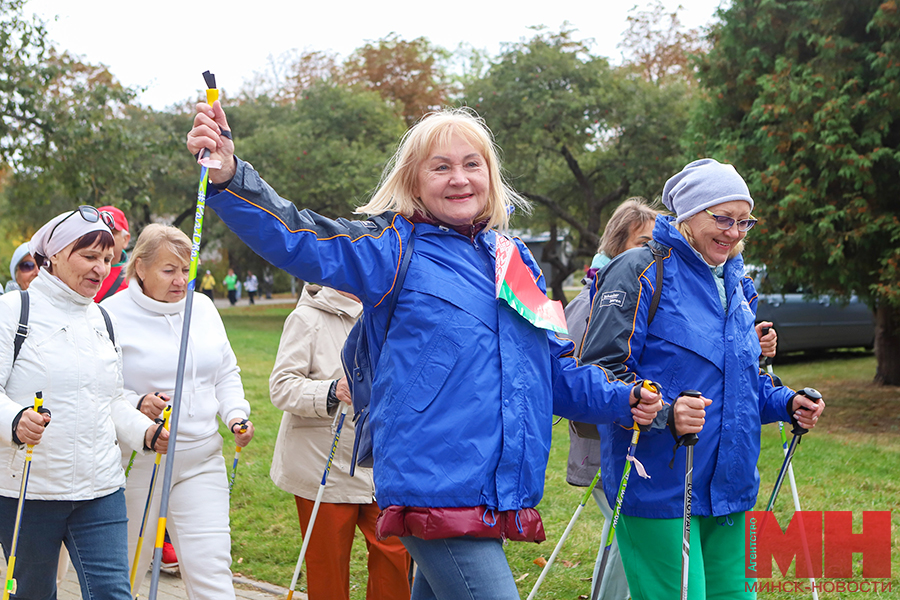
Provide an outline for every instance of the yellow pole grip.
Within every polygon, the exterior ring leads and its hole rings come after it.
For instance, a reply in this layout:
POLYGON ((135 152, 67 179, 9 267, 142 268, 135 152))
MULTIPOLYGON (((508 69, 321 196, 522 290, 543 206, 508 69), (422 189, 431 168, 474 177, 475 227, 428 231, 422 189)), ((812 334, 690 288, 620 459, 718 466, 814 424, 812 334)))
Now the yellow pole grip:
POLYGON ((218 90, 214 88, 210 88, 206 90, 207 102, 211 106, 218 98, 218 90))
POLYGON ((166 517, 162 517, 158 519, 158 524, 156 534, 155 548, 162 548, 164 543, 166 527, 166 517))

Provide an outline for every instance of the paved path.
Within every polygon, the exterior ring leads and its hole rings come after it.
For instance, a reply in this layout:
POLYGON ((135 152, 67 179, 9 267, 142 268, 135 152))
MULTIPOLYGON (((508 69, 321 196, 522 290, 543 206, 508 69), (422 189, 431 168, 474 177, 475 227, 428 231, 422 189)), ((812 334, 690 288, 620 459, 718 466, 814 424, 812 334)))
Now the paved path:
MULTIPOLYGON (((281 587, 236 576, 234 580, 237 600, 274 600, 285 597, 288 590, 281 587)), ((177 569, 172 570, 164 569, 161 573, 158 587, 157 600, 188 600, 184 584, 178 573, 177 569)), ((74 570, 70 567, 64 580, 58 591, 58 600, 81 600, 82 596, 77 576, 74 570)), ((138 597, 145 600, 148 596, 151 578, 149 572, 145 579, 138 597)), ((6 573, 6 563, 0 551, 0 572, 4 577, 6 573)), ((307 600, 307 595, 298 591, 294 593, 294 598, 307 600)))
MULTIPOLYGON (((268 299, 264 297, 255 299, 255 304, 259 305, 284 304, 295 306, 299 298, 290 296, 290 294, 284 294, 268 299)), ((214 303, 218 309, 223 309, 231 308, 228 298, 217 295, 214 299, 214 303)), ((245 294, 236 303, 235 307, 244 307, 249 306, 249 300, 245 294)))

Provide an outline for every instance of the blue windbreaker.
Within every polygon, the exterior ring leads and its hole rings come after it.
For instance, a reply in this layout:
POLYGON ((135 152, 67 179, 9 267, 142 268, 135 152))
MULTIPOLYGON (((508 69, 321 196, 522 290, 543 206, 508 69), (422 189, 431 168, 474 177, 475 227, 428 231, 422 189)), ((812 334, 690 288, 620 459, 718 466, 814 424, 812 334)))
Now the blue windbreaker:
MULTIPOLYGON (((757 500, 759 477, 756 467, 759 455, 761 423, 790 420, 788 405, 795 391, 774 385, 771 377, 759 370, 760 345, 754 327, 757 294, 751 278, 744 276, 744 265, 740 256, 725 262, 723 274, 728 311, 724 311, 711 270, 674 227, 672 217, 658 216, 652 238, 669 249, 664 259, 663 285, 658 309, 650 326, 646 325, 657 274, 654 257, 648 247, 627 251, 612 261, 595 279, 591 316, 581 356, 583 362, 605 366, 623 379, 646 378, 661 384, 664 399, 670 403, 684 390, 695 389, 714 402, 706 409, 706 421, 694 451, 692 514, 703 516, 718 516, 751 509, 757 500)), ((677 451, 673 468, 669 468, 675 442, 667 429, 654 429, 640 437, 636 457, 646 468, 651 480, 631 475, 623 502, 622 514, 648 518, 680 518, 683 514, 685 449, 677 451)), ((614 424, 601 427, 603 457, 602 469, 615 477, 603 477, 605 491, 611 505, 614 501, 632 432, 614 424)))
MULTIPOLYGON (((483 231, 472 240, 448 228, 409 221, 395 214, 388 228, 369 221, 330 220, 310 211, 300 211, 273 191, 246 162, 238 160, 236 174, 226 191, 211 194, 208 204, 242 240, 269 262, 301 278, 355 294, 372 316, 368 340, 382 340, 387 301, 399 269, 400 254, 415 227, 416 239, 406 278, 374 376, 370 418, 374 448, 374 478, 380 506, 457 507, 485 506, 502 511, 535 507, 541 499, 551 437, 552 413, 581 421, 632 423, 629 404, 630 386, 599 367, 577 367, 571 342, 533 326, 495 297, 495 230, 483 231)), ((544 281, 533 258, 521 241, 515 240, 520 253, 543 290, 544 281)))

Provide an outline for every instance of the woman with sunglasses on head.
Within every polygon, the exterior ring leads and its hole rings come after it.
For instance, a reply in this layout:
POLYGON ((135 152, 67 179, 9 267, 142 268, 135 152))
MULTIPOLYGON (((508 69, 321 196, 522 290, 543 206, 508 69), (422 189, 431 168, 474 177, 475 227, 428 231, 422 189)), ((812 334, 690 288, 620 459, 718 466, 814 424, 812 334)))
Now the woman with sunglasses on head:
MULTIPOLYGON (((676 438, 689 433, 700 433, 694 449, 689 586, 689 599, 756 598, 745 584, 744 514, 755 506, 760 481, 756 466, 759 455, 761 423, 795 420, 808 429, 814 426, 825 405, 821 400, 817 405, 786 387, 776 387, 770 376, 759 370, 760 340, 754 327, 756 294, 751 278, 744 276, 743 240, 756 221, 751 214, 754 203, 747 186, 734 167, 705 158, 691 163, 665 183, 662 201, 676 216, 657 216, 649 247, 624 253, 597 275, 590 320, 582 349, 582 362, 606 367, 621 379, 646 378, 659 383, 668 405, 657 415, 657 426, 642 437, 636 453, 651 479, 630 478, 616 534, 632 597, 636 600, 679 597, 685 480, 685 450, 673 453, 676 438), (649 307, 658 288, 658 305, 651 320, 649 307), (681 394, 689 389, 701 392, 699 399, 681 394)), ((603 443, 602 470, 621 475, 632 432, 616 426, 600 426, 603 443)), ((619 483, 618 477, 604 477, 604 491, 613 504, 619 483)))
POLYGON ((31 282, 38 274, 38 269, 29 249, 29 243, 25 242, 16 249, 10 261, 10 274, 12 279, 5 286, 5 292, 9 292, 17 290, 27 290, 31 282))
POLYGON ((119 441, 141 452, 166 452, 168 433, 128 403, 124 396, 121 352, 115 341, 113 322, 92 300, 111 267, 113 242, 106 215, 87 205, 60 215, 41 227, 30 242, 30 251, 42 271, 25 292, 0 296, 0 398, 0 542, 9 557, 27 445, 34 446, 29 480, 21 517, 14 576, 18 586, 13 598, 45 599, 56 598, 56 575, 60 546, 65 543, 86 598, 130 600, 127 552, 127 520, 119 441), (15 340, 25 300, 28 304, 27 334, 15 356, 15 340), (37 391, 44 397, 41 413, 32 409, 37 391))

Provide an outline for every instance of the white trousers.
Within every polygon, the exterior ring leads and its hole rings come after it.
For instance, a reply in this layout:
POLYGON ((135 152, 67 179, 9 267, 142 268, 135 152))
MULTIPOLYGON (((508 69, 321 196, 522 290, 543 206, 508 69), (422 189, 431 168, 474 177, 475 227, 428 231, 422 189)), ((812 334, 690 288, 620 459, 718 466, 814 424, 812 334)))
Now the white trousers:
MULTIPOLYGON (((190 600, 231 600, 235 598, 231 570, 231 545, 229 519, 230 505, 225 461, 222 452, 222 437, 216 434, 200 444, 183 450, 176 449, 166 526, 178 558, 180 571, 190 600)), ((155 460, 155 454, 136 457, 128 478, 125 492, 128 516, 129 568, 133 563, 155 460)), ((151 564, 159 516, 159 505, 163 486, 164 472, 167 457, 163 456, 157 471, 157 480, 144 531, 140 559, 136 573, 134 589, 138 591, 151 564)), ((130 454, 124 458, 126 466, 130 454)))

